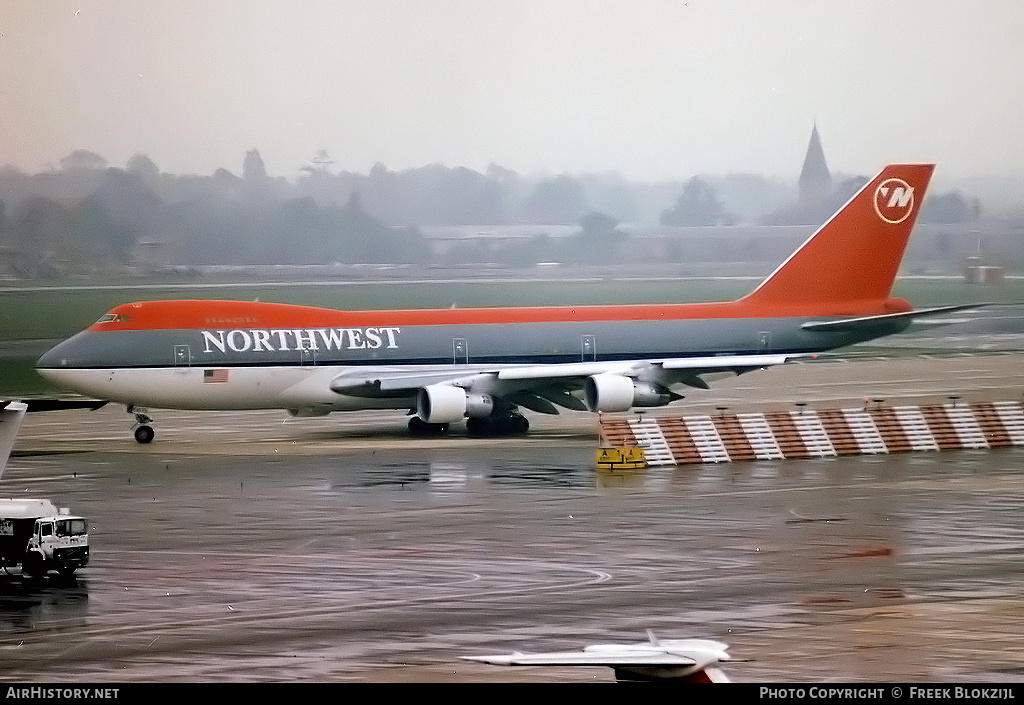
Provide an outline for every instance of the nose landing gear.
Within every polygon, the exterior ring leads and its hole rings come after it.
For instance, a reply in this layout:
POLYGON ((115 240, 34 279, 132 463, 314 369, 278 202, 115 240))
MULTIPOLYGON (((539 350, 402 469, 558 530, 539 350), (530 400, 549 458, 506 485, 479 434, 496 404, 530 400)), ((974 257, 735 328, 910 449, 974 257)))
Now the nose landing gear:
POLYGON ((151 425, 154 420, 147 414, 145 409, 129 405, 127 408, 127 412, 134 415, 135 419, 134 430, 134 437, 137 442, 141 444, 146 444, 151 443, 155 436, 155 432, 151 425))

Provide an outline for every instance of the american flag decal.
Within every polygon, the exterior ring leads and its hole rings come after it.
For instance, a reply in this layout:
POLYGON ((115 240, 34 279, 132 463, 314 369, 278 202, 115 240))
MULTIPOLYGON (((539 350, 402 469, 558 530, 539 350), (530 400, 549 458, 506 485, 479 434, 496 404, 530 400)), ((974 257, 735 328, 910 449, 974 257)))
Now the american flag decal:
POLYGON ((203 374, 203 383, 226 383, 228 380, 228 375, 229 371, 226 369, 206 369, 203 374))

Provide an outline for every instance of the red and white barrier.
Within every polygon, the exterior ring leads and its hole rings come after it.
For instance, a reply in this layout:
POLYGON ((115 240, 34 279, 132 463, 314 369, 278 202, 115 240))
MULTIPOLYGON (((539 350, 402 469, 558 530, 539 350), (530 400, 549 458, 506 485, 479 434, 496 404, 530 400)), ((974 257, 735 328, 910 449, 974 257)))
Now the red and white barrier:
POLYGON ((1024 407, 1017 401, 959 402, 929 405, 885 406, 873 403, 861 408, 843 409, 813 409, 804 407, 790 411, 677 417, 641 415, 631 418, 602 418, 601 428, 602 446, 638 446, 643 449, 648 465, 666 465, 886 453, 991 448, 1024 445, 1024 407))

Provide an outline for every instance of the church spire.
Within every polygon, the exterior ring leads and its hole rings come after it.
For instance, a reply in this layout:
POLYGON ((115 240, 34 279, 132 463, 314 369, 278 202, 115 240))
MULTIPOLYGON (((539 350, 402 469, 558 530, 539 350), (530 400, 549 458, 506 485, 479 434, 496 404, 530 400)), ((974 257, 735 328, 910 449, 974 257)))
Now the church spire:
POLYGON ((801 205, 814 205, 824 201, 831 195, 831 176, 826 163, 817 127, 815 122, 799 180, 799 196, 801 205))

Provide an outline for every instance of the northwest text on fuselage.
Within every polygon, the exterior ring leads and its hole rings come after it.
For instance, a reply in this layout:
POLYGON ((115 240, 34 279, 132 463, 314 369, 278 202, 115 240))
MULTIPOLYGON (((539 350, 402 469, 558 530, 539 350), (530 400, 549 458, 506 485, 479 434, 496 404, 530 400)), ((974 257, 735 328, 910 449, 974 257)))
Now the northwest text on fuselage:
POLYGON ((399 327, 364 327, 366 328, 263 329, 201 330, 205 353, 219 352, 224 354, 250 352, 345 350, 356 350, 399 349, 398 339, 401 331, 399 327))

